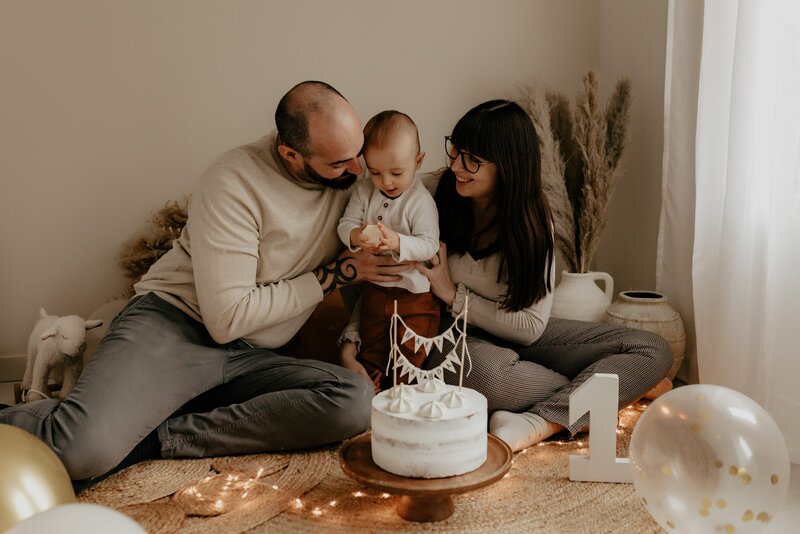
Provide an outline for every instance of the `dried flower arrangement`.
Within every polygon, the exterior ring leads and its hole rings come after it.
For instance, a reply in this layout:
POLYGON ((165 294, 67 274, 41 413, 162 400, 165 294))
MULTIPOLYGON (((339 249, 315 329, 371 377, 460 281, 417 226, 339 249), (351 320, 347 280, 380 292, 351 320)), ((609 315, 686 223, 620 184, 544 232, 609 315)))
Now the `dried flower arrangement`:
POLYGON ((604 111, 599 108, 597 100, 597 75, 591 70, 583 76, 583 89, 576 98, 574 117, 567 98, 562 94, 531 84, 520 86, 517 100, 533 119, 541 139, 543 187, 550 203, 555 223, 556 244, 569 272, 584 273, 589 271, 592 259, 607 221, 606 209, 621 170, 617 165, 627 143, 631 101, 631 82, 624 78, 618 81, 604 111))
POLYGON ((128 296, 133 295, 133 286, 149 269, 159 258, 172 248, 173 241, 179 237, 187 219, 188 198, 181 203, 174 201, 167 202, 164 207, 153 215, 149 220, 150 225, 144 230, 130 240, 124 247, 118 260, 118 264, 131 280, 128 287, 128 296))

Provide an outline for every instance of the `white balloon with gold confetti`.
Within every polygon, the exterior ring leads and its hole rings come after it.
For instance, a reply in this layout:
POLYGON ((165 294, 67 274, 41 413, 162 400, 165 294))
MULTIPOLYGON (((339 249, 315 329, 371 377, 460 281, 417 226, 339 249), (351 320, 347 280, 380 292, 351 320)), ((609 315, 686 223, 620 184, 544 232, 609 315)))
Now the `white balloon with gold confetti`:
POLYGON ((786 443, 777 425, 767 412, 747 396, 728 388, 711 385, 691 385, 677 388, 655 400, 639 418, 630 440, 629 456, 634 472, 633 480, 636 491, 644 500, 647 510, 667 532, 698 533, 731 533, 758 532, 765 528, 781 508, 788 489, 790 462, 786 443))

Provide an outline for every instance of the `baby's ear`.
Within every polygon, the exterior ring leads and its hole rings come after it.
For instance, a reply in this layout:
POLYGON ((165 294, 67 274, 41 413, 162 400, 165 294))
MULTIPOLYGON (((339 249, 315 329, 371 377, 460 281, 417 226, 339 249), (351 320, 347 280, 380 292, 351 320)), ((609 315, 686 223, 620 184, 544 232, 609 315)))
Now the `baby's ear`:
POLYGON ((416 162, 416 170, 419 170, 423 161, 425 156, 425 152, 421 150, 417 157, 416 162))

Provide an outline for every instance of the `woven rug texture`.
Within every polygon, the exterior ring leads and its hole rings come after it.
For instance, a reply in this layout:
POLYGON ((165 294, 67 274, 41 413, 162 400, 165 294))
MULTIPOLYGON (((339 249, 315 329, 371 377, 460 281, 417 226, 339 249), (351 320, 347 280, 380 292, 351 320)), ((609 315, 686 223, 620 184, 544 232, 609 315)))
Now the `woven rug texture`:
MULTIPOLYGON (((305 533, 310 532, 355 533, 425 532, 440 533, 627 533, 636 534, 664 532, 647 512, 632 484, 573 482, 569 480, 569 455, 588 454, 587 434, 578 434, 573 440, 552 439, 516 454, 511 469, 506 477, 489 487, 455 496, 456 512, 446 520, 428 523, 413 523, 400 518, 395 511, 399 497, 366 489, 346 476, 339 467, 338 446, 288 454, 264 454, 192 460, 155 460, 135 464, 78 494, 78 502, 96 503, 116 509, 134 519, 149 533, 305 533)), ((621 411, 616 456, 626 458, 631 430, 645 404, 638 404, 621 411)))

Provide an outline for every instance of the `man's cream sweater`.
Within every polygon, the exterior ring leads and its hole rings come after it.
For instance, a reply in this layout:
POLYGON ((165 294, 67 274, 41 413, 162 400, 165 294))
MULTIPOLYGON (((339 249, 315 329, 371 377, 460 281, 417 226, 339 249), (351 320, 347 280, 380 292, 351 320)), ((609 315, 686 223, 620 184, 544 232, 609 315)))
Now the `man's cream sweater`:
POLYGON ((289 341, 304 323, 324 295, 312 270, 333 260, 342 247, 337 234, 337 224, 349 197, 349 192, 298 182, 292 178, 283 165, 276 149, 276 131, 253 143, 230 150, 216 159, 201 177, 199 187, 191 198, 187 224, 171 250, 156 262, 135 287, 136 295, 151 291, 204 324, 215 342, 225 343, 241 338, 256 347, 277 348, 289 341))

